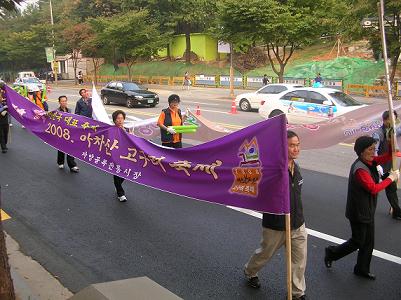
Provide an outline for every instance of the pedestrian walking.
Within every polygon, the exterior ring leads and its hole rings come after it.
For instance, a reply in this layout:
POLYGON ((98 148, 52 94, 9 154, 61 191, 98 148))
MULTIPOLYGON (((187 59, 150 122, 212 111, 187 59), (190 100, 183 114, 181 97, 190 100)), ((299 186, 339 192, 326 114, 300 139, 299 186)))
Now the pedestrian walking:
POLYGON ((80 89, 79 91, 79 95, 82 97, 77 101, 75 109, 75 114, 84 116, 90 118, 92 118, 92 111, 93 113, 92 104, 92 100, 89 96, 88 91, 85 89, 80 89))
POLYGON ((3 97, 3 90, 1 90, 0 95, 0 145, 2 153, 7 153, 8 149, 7 145, 8 141, 9 127, 9 119, 8 108, 5 97, 3 97))
POLYGON ((192 83, 191 80, 191 78, 188 71, 186 73, 185 71, 183 85, 183 90, 186 86, 188 91, 192 83))
MULTIPOLYGON (((124 178, 114 175, 113 176, 114 184, 117 194, 117 199, 121 202, 126 202, 127 200, 124 189, 123 190, 122 184, 125 180, 124 178)), ((112 117, 114 124, 118 127, 128 132, 129 130, 126 128, 124 128, 124 123, 126 116, 125 112, 121 110, 117 110, 113 112, 112 117)))
MULTIPOLYGON (((303 181, 299 167, 295 160, 299 156, 300 150, 300 141, 298 136, 294 131, 287 131, 288 153, 289 190, 290 196, 291 239, 292 288, 292 295, 293 299, 306 299, 305 293, 306 287, 305 278, 305 274, 307 255, 307 234, 305 226, 301 193, 303 181)), ((258 273, 271 258, 285 243, 285 216, 264 213, 262 224, 263 228, 262 233, 261 245, 251 257, 245 266, 244 272, 249 286, 253 288, 260 288, 261 285, 258 277, 258 273)))
POLYGON ((83 76, 82 71, 79 71, 77 76, 78 80, 78 84, 81 85, 83 84, 83 76))
POLYGON ((163 109, 159 117, 157 125, 160 127, 161 133, 161 137, 162 145, 167 147, 174 148, 182 148, 182 134, 178 133, 172 128, 169 126, 181 126, 185 120, 187 115, 182 116, 181 111, 179 108, 180 98, 177 94, 173 94, 168 97, 169 108, 163 109))
MULTIPOLYGON (((382 115, 383 126, 379 129, 373 133, 372 137, 377 141, 375 151, 376 155, 382 155, 388 152, 390 140, 389 141, 389 136, 391 128, 390 116, 389 111, 385 111, 382 115)), ((385 188, 385 193, 391 207, 390 209, 390 213, 395 220, 401 220, 401 209, 399 205, 399 201, 397 193, 397 185, 394 181, 390 185, 385 188)), ((391 172, 392 162, 390 161, 378 167, 379 174, 383 180, 388 177, 390 170, 391 172)), ((401 127, 398 126, 396 129, 396 137, 401 136, 401 127)), ((394 111, 394 116, 397 122, 398 120, 398 115, 396 111, 394 111)))
POLYGON ((264 74, 263 79, 262 78, 263 84, 264 86, 268 84, 269 82, 270 84, 269 78, 268 80, 267 74, 264 74))
MULTIPOLYGON (((70 113, 67 102, 68 102, 67 96, 60 96, 58 99, 59 103, 59 107, 58 110, 64 112, 70 113)), ((79 172, 79 168, 78 168, 76 163, 74 157, 67 155, 67 164, 70 169, 70 171, 74 173, 78 173, 79 172)), ((57 158, 57 162, 59 169, 64 169, 65 155, 66 154, 58 150, 57 158)))
POLYGON ((377 204, 377 196, 379 192, 398 180, 399 176, 399 170, 391 171, 389 175, 386 179, 379 183, 380 178, 377 169, 377 165, 382 165, 391 160, 391 151, 379 156, 375 156, 375 148, 376 140, 369 136, 361 136, 355 141, 354 150, 358 157, 352 165, 350 169, 348 184, 348 190, 346 210, 346 218, 349 220, 352 234, 351 238, 343 244, 336 246, 330 246, 325 249, 324 263, 327 268, 332 268, 332 263, 353 252, 359 250, 356 264, 354 268, 354 275, 372 280, 376 278, 370 271, 370 266, 374 244, 374 217, 377 204))

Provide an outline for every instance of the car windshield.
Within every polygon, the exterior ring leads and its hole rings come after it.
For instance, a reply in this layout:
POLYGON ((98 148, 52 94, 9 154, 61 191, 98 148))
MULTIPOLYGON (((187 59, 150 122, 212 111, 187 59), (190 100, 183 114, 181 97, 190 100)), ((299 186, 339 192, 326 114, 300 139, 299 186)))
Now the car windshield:
POLYGON ((342 92, 333 92, 328 94, 340 105, 343 106, 359 106, 363 104, 359 102, 353 98, 342 92))
POLYGON ((130 91, 140 90, 144 90, 144 88, 139 85, 138 85, 134 83, 124 83, 124 89, 130 91))
POLYGON ((24 78, 23 81, 25 83, 40 83, 40 81, 36 78, 24 78))

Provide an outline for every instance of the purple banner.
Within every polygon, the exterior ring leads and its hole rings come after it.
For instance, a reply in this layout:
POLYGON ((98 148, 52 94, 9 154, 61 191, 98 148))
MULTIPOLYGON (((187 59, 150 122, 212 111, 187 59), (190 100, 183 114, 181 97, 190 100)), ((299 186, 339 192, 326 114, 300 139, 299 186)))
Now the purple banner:
POLYGON ((122 177, 133 182, 177 194, 200 200, 276 214, 289 213, 289 199, 286 124, 285 116, 264 121, 210 142, 184 149, 171 149, 156 145, 146 140, 130 134, 120 128, 81 116, 57 111, 47 113, 6 86, 6 93, 9 112, 14 118, 34 134, 50 145, 108 173, 122 177))

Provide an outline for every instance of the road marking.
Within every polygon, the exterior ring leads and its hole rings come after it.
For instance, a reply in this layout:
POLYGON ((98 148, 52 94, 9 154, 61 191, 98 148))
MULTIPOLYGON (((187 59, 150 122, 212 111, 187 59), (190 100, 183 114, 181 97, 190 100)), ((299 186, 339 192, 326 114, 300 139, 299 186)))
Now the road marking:
MULTIPOLYGON (((311 229, 307 228, 308 235, 309 235, 331 242, 337 244, 341 244, 346 241, 344 240, 336 237, 311 229)), ((400 257, 383 252, 378 250, 374 250, 373 255, 379 258, 401 265, 401 257, 400 257)), ((249 215, 257 218, 262 219, 262 214, 251 210, 245 209, 230 206, 226 206, 229 208, 249 215)))
POLYGON ((210 103, 201 102, 193 101, 187 101, 186 99, 185 104, 188 103, 202 104, 206 105, 215 106, 220 106, 220 104, 210 103))
POLYGON ((354 146, 354 143, 339 143, 339 145, 343 146, 352 147, 354 146))
POLYGON ((9 215, 2 210, 0 208, 1 220, 4 221, 11 218, 9 215))

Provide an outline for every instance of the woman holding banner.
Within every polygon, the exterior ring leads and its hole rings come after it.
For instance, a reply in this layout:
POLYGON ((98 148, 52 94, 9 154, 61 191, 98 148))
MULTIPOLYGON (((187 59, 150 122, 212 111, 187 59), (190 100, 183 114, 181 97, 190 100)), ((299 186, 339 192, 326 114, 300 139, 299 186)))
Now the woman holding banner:
MULTIPOLYGON (((124 189, 123 190, 122 184, 125 180, 124 178, 114 175, 113 176, 114 184, 116 189, 117 195, 118 200, 121 202, 126 202, 127 200, 124 189)), ((121 110, 118 110, 113 112, 112 117, 114 124, 118 127, 126 131, 129 131, 125 128, 124 127, 124 123, 126 116, 125 112, 121 110)))
POLYGON ((163 109, 159 117, 157 125, 160 127, 161 133, 161 137, 162 145, 166 147, 175 148, 182 148, 182 134, 175 132, 177 131, 170 126, 181 126, 186 119, 186 116, 182 116, 181 111, 179 108, 180 98, 177 94, 173 94, 168 97, 169 108, 163 109))
POLYGON ((388 177, 379 183, 379 174, 377 170, 377 166, 392 160, 391 146, 386 154, 379 156, 375 156, 375 147, 376 141, 373 137, 365 136, 361 136, 355 142, 354 149, 358 157, 351 167, 348 183, 348 190, 346 210, 346 217, 349 219, 352 233, 352 237, 343 244, 336 246, 330 246, 325 249, 325 255, 324 262, 327 268, 331 268, 333 262, 357 250, 358 254, 357 262, 354 268, 354 275, 372 280, 375 280, 375 275, 370 272, 370 264, 374 247, 374 218, 377 202, 377 196, 379 192, 398 180, 399 176, 399 170, 391 171, 388 177))

